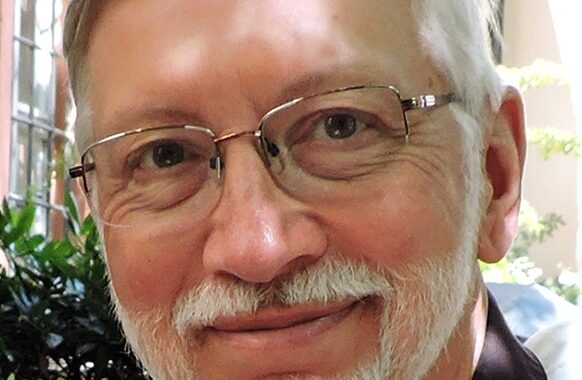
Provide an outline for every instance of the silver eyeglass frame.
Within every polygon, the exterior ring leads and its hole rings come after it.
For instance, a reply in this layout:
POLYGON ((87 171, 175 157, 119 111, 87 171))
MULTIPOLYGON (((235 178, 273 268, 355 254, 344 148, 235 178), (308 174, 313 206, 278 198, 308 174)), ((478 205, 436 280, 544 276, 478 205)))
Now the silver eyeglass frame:
MULTIPOLYGON (((244 136, 252 136, 260 140, 263 156, 268 164, 267 156, 269 151, 268 142, 263 134, 263 126, 271 116, 302 101, 316 97, 347 91, 365 89, 385 89, 393 92, 399 98, 404 124, 406 142, 410 135, 410 129, 407 112, 418 109, 428 109, 449 104, 458 100, 453 92, 441 95, 425 94, 403 99, 398 89, 391 85, 369 84, 343 87, 321 93, 296 98, 275 107, 264 114, 255 130, 234 132, 218 136, 209 128, 195 125, 173 125, 139 128, 109 135, 89 145, 81 155, 82 163, 86 154, 93 148, 97 146, 119 138, 147 131, 161 130, 171 128, 181 128, 200 131, 208 134, 212 139, 215 145, 216 156, 211 159, 209 165, 217 171, 217 176, 221 176, 222 165, 220 151, 217 145, 224 141, 244 136)), ((90 192, 86 178, 88 172, 95 169, 95 164, 80 164, 69 168, 70 179, 82 177, 83 188, 86 193, 90 192)))

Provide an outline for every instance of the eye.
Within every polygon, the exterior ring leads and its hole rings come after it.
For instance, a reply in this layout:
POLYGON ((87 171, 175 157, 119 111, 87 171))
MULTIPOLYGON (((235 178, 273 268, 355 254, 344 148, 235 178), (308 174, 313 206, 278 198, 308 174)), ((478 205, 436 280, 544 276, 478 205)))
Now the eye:
POLYGON ((352 109, 330 109, 328 110, 322 110, 301 118, 288 129, 285 136, 286 144, 290 146, 307 143, 329 144, 326 147, 349 144, 362 143, 378 132, 380 122, 376 116, 363 111, 352 109))
POLYGON ((358 122, 354 116, 349 114, 344 113, 342 114, 337 114, 326 117, 324 121, 325 129, 327 136, 333 139, 344 139, 352 136, 357 132, 358 122))
POLYGON ((165 139, 153 141, 130 154, 129 167, 135 169, 140 168, 148 171, 153 172, 180 166, 195 161, 198 156, 197 151, 186 143, 180 141, 165 139))
POLYGON ((151 158, 154 164, 158 167, 163 168, 173 166, 179 164, 183 162, 185 158, 185 152, 184 147, 176 143, 172 142, 165 143, 161 143, 153 147, 151 153, 151 158))

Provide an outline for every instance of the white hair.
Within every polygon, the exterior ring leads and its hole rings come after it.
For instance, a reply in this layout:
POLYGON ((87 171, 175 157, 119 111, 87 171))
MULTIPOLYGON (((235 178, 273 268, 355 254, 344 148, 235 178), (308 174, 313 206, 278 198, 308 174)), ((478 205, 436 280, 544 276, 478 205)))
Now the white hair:
POLYGON ((462 0, 444 1, 412 0, 413 11, 425 50, 431 57, 447 78, 453 90, 458 96, 466 112, 480 121, 484 113, 484 107, 490 106, 496 109, 500 106, 503 86, 495 67, 491 45, 491 38, 499 40, 499 29, 496 16, 498 10, 497 0, 462 0))

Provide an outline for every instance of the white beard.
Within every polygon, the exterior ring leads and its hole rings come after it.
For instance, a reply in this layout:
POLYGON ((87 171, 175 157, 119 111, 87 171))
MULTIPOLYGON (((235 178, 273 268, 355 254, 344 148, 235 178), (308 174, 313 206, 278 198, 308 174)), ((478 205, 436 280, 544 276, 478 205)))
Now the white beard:
MULTIPOLYGON (((464 229, 456 251, 443 254, 439 252, 427 253, 428 260, 395 271, 375 269, 343 258, 340 254, 329 253, 317 263, 294 274, 287 280, 261 286, 240 282, 206 281, 179 298, 173 310, 147 310, 131 316, 117 300, 113 287, 111 287, 115 308, 131 347, 151 376, 157 380, 197 379, 194 357, 187 357, 186 330, 199 328, 212 322, 216 317, 254 311, 273 302, 282 302, 290 305, 316 301, 321 302, 349 297, 379 296, 384 302, 377 356, 371 360, 360 364, 352 373, 335 375, 331 380, 373 380, 396 379, 418 380, 427 374, 450 339, 463 314, 473 290, 475 279, 479 274, 476 258, 477 235, 482 211, 483 176, 480 156, 474 153, 479 149, 475 136, 465 136, 466 197, 464 201, 465 211, 464 229)), ((453 107, 454 114, 465 133, 470 134, 480 126, 476 122, 453 107)))
POLYGON ((186 331, 208 325, 215 317, 251 312, 271 302, 284 303, 289 305, 354 297, 378 296, 383 299, 384 306, 378 352, 374 359, 359 366, 351 374, 339 374, 333 380, 379 379, 420 379, 432 366, 460 320, 470 293, 475 271, 475 260, 469 255, 448 256, 445 260, 437 260, 407 269, 405 273, 384 273, 328 255, 309 269, 297 273, 289 281, 265 288, 246 283, 205 282, 179 299, 173 311, 174 319, 170 322, 167 315, 158 310, 143 312, 131 317, 118 303, 117 311, 128 341, 136 354, 154 379, 197 379, 193 365, 194 359, 186 356, 186 331), (177 334, 168 337, 163 331, 170 325, 177 334), (415 347, 416 351, 401 350, 405 347, 415 347))

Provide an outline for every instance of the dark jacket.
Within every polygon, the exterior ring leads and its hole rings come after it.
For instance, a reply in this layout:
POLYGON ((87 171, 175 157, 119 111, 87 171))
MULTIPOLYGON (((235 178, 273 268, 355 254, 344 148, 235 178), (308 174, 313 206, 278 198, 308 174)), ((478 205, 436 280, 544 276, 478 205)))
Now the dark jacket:
POLYGON ((487 327, 484 345, 477 368, 473 376, 473 380, 547 380, 546 374, 540 362, 531 351, 524 347, 518 339, 511 332, 504 319, 494 298, 489 293, 489 305, 487 323, 487 327))

